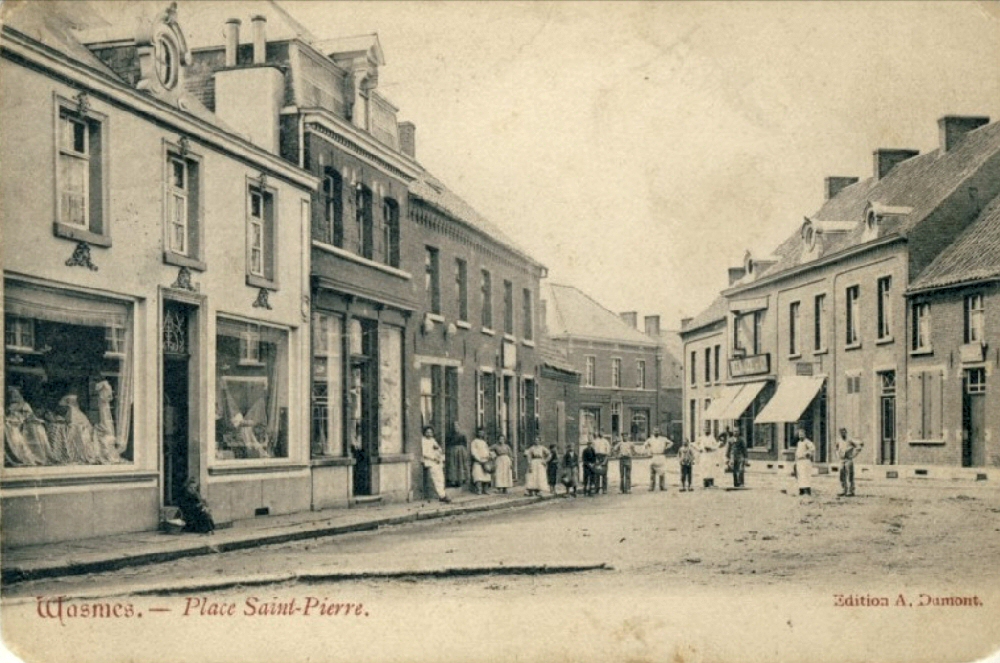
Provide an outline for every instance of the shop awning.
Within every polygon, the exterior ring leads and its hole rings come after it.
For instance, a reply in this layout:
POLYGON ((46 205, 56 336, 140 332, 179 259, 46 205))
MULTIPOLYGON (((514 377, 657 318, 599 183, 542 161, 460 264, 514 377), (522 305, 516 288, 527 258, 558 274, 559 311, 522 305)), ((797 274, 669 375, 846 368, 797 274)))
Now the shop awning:
POLYGON ((780 380, 777 391, 763 410, 755 419, 755 423, 786 423, 798 421, 824 384, 825 376, 786 376, 780 380))
POLYGON ((740 418, 745 411, 758 395, 767 383, 766 381, 760 381, 743 384, 739 392, 726 408, 722 414, 721 419, 732 420, 740 418))
POLYGON ((703 414, 703 420, 721 420, 725 418, 722 415, 734 398, 738 395, 742 388, 741 384, 740 385, 724 386, 719 396, 712 401, 710 405, 703 414))

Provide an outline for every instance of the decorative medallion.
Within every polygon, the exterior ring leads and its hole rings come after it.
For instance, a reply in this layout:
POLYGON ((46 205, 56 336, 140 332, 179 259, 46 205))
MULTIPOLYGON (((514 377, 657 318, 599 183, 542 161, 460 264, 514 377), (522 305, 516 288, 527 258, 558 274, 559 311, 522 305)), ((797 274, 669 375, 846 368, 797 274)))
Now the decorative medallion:
POLYGON ((85 116, 90 112, 91 108, 88 92, 82 90, 75 98, 77 103, 76 112, 81 117, 85 116))
POLYGON ((262 190, 267 189, 268 177, 265 171, 261 171, 259 175, 259 185, 262 190))
POLYGON ((255 308, 263 308, 269 310, 273 309, 269 303, 268 299, 269 295, 269 291, 265 288, 260 288, 256 299, 252 305, 255 308))
POLYGON ((170 287, 174 289, 181 289, 193 292, 198 292, 198 286, 192 282, 191 273, 188 267, 184 266, 179 268, 178 275, 174 283, 170 287))
POLYGON ((187 157, 189 153, 190 149, 190 141, 188 137, 182 134, 178 141, 178 152, 181 157, 187 157))
POLYGON ((98 267, 92 263, 90 247, 87 242, 81 241, 77 245, 71 257, 65 263, 66 266, 81 266, 86 267, 91 271, 98 271, 98 267))

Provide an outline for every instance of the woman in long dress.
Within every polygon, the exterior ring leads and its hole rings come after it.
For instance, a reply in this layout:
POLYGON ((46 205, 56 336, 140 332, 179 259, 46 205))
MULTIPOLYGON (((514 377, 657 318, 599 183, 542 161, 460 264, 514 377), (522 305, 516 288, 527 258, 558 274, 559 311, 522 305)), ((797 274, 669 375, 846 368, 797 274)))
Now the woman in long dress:
POLYGON ((512 451, 511 447, 507 444, 505 436, 501 435, 492 450, 495 457, 493 477, 493 485, 502 493, 507 493, 508 488, 513 487, 513 469, 511 457, 512 451))
POLYGON ((491 452, 489 447, 484 439, 485 431, 481 428, 477 430, 476 438, 472 441, 470 451, 472 459, 472 476, 473 490, 478 494, 485 494, 491 481, 491 474, 487 470, 487 464, 491 459, 491 452))
POLYGON ((454 428, 446 441, 446 483, 450 486, 465 486, 469 480, 469 451, 467 447, 466 437, 454 428))
POLYGON ((93 425, 80 408, 78 402, 78 396, 74 394, 68 394, 62 398, 59 404, 65 409, 66 431, 66 446, 71 463, 82 464, 102 464, 102 459, 95 438, 93 425))
POLYGON ((4 422, 5 462, 6 466, 28 466, 45 464, 46 459, 37 455, 29 444, 25 431, 28 420, 33 414, 29 405, 24 401, 19 389, 13 387, 8 389, 9 403, 6 408, 4 422))
POLYGON ((95 442, 103 462, 108 463, 118 463, 122 462, 117 446, 117 440, 114 421, 111 411, 111 404, 114 394, 110 384, 107 380, 103 380, 94 387, 98 397, 99 422, 94 426, 95 442))
POLYGON ((537 439, 525 452, 528 462, 528 467, 526 479, 526 489, 528 495, 537 496, 547 487, 547 464, 550 457, 550 453, 537 439))
POLYGON ((798 439, 795 449, 795 457, 794 468, 799 495, 811 495, 811 481, 813 466, 813 461, 815 454, 815 446, 813 442, 806 437, 803 429, 799 428, 796 433, 798 439))

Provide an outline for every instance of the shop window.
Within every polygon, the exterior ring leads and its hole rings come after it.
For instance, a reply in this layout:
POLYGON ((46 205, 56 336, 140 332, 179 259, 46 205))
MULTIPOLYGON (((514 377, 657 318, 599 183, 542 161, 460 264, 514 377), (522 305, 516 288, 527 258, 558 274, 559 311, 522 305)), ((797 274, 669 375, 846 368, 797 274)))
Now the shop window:
POLYGON ((57 205, 55 228, 56 235, 103 246, 110 246, 111 242, 106 221, 106 200, 104 182, 106 174, 104 139, 107 118, 91 111, 85 102, 86 96, 81 94, 81 100, 73 101, 60 99, 58 108, 57 169, 56 173, 57 205))
POLYGON ((400 267, 400 236, 399 207, 395 200, 387 198, 383 200, 383 246, 384 250, 383 259, 385 264, 396 268, 400 267))
POLYGON ((984 299, 982 293, 965 296, 964 305, 964 339, 965 343, 981 343, 984 339, 984 299))
POLYGON ((345 456, 346 452, 343 443, 343 362, 342 358, 343 336, 343 320, 340 316, 313 313, 312 320, 313 350, 311 408, 311 451, 313 456, 345 456))
POLYGON ((385 454, 399 454, 403 452, 402 403, 402 331, 398 328, 382 325, 379 330, 379 423, 380 453, 385 454))
POLYGON ((202 250, 201 233, 201 215, 200 196, 202 187, 200 179, 201 171, 199 160, 189 154, 184 156, 179 151, 168 151, 165 166, 165 240, 164 262, 203 270, 206 266, 200 262, 202 250))
POLYGON ((264 325, 219 318, 217 325, 216 352, 216 458, 222 460, 240 459, 283 458, 288 457, 288 332, 264 325))
POLYGON ((6 467, 69 465, 110 465, 130 463, 134 460, 132 421, 133 368, 132 339, 132 308, 127 303, 9 282, 5 286, 5 383, 4 434, 6 467))
POLYGON ((428 310, 432 313, 437 314, 441 313, 440 281, 439 262, 439 253, 438 249, 427 246, 425 254, 425 288, 427 299, 428 310))
POLYGON ((328 242, 336 247, 343 248, 344 244, 343 197, 343 180, 341 175, 333 169, 327 169, 323 184, 324 214, 328 236, 317 238, 323 241, 328 242))
POLYGON ((468 321, 468 294, 467 271, 467 264, 465 260, 461 259, 456 259, 455 264, 455 273, 456 293, 458 305, 458 319, 462 321, 468 321))
POLYGON ((256 287, 276 289, 275 259, 276 251, 275 195, 273 190, 250 185, 248 192, 247 227, 247 284, 256 287))
POLYGON ((492 312, 492 281, 490 272, 484 269, 481 273, 481 289, 482 307, 481 324, 483 329, 491 330, 493 325, 492 312))

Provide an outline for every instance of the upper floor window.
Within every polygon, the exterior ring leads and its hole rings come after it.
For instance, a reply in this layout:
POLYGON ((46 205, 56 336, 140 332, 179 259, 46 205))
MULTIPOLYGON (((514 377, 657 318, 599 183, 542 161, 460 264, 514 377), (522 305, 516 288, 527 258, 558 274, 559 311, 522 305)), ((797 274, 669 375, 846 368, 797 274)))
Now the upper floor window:
POLYGON ((343 197, 343 181, 341 175, 335 171, 328 170, 323 182, 324 212, 328 236, 320 238, 330 243, 334 246, 344 248, 343 197))
POLYGON ((386 265, 398 268, 400 264, 400 236, 399 207, 395 200, 389 198, 385 198, 382 205, 383 219, 383 241, 384 253, 383 258, 386 265))
POLYGON ((966 296, 964 308, 964 339, 965 343, 981 343, 984 339, 984 296, 980 293, 966 296))
POLYGON ((510 281, 504 280, 504 332, 507 334, 514 334, 514 315, 513 292, 513 285, 510 281))
POLYGON ((439 256, 438 249, 431 247, 426 247, 425 270, 425 285, 427 296, 427 303, 429 311, 436 314, 441 314, 439 270, 439 256))
POLYGON ((690 384, 694 386, 697 382, 697 354, 694 350, 690 354, 690 384))
POLYGON ((636 387, 639 389, 646 389, 646 364, 645 360, 637 360, 636 369, 637 380, 636 381, 636 387))
POLYGON ((755 355, 761 353, 764 311, 759 310, 752 313, 736 314, 733 320, 733 349, 739 351, 741 350, 755 355))
POLYGON ((814 351, 819 352, 825 349, 824 334, 824 329, 826 313, 826 294, 815 295, 814 304, 814 351))
POLYGON ((621 374, 622 364, 620 358, 612 358, 611 385, 614 388, 621 388, 621 374))
POLYGON ((523 327, 523 338, 526 340, 533 340, 533 312, 532 293, 530 289, 526 288, 522 292, 522 299, 523 309, 522 313, 523 327))
POLYGON ((800 302, 792 302, 789 307, 789 355, 796 356, 800 354, 799 344, 800 340, 800 302))
POLYGON ((585 386, 596 386, 596 356, 587 355, 586 358, 585 381, 585 386))
POLYGON ((912 309, 912 351, 929 351, 931 348, 931 311, 929 303, 924 302, 922 303, 914 303, 912 309))
POLYGON ((57 162, 56 182, 57 192, 57 205, 55 233, 59 236, 86 241, 105 247, 111 244, 105 217, 106 213, 104 184, 105 174, 103 137, 106 119, 84 107, 72 108, 68 100, 61 100, 58 111, 57 162))
POLYGON ((247 283, 254 287, 276 288, 275 260, 276 250, 276 227, 274 215, 275 206, 273 190, 251 185, 248 189, 247 220, 247 283))
POLYGON ((713 351, 711 347, 705 347, 704 378, 704 382, 707 384, 711 382, 712 376, 712 353, 713 351))
POLYGON ((753 314, 753 341, 752 346, 753 354, 757 355, 761 354, 762 348, 764 311, 755 311, 753 314))
POLYGON ((462 321, 468 321, 468 294, 467 271, 467 264, 465 260, 458 258, 455 262, 455 273, 456 293, 458 304, 458 319, 462 321))
POLYGON ((205 264, 200 263, 202 249, 201 244, 201 202, 200 160, 179 150, 167 152, 166 165, 166 180, 165 229, 166 241, 165 262, 203 269, 205 264))
POLYGON ((858 284, 847 288, 845 292, 846 319, 845 332, 845 341, 846 345, 851 346, 860 343, 858 314, 858 306, 860 291, 858 284))
POLYGON ((877 321, 878 327, 878 339, 883 340, 891 338, 891 277, 887 276, 878 279, 877 283, 878 293, 878 317, 877 321))
POLYGON ((355 189, 355 208, 358 238, 358 255, 371 260, 374 255, 374 226, 372 204, 372 193, 370 189, 359 183, 355 189))
POLYGON ((492 329, 493 324, 492 315, 492 288, 491 273, 484 269, 481 273, 481 293, 482 303, 481 324, 484 329, 492 329))
POLYGON ((715 382, 720 382, 720 374, 721 352, 721 345, 716 345, 714 348, 714 378, 715 382))

